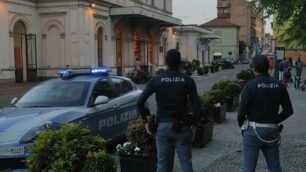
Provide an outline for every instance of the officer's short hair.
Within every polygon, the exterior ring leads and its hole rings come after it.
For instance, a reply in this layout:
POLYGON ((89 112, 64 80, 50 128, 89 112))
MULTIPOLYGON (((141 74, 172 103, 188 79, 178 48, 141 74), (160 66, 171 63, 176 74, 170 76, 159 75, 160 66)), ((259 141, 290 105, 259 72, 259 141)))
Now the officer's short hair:
POLYGON ((251 67, 252 68, 256 69, 254 70, 257 71, 259 73, 268 73, 269 67, 268 58, 264 55, 255 55, 252 60, 251 67))
POLYGON ((166 58, 166 62, 167 66, 172 68, 176 68, 180 65, 181 61, 181 55, 179 51, 175 49, 171 49, 167 51, 166 58))

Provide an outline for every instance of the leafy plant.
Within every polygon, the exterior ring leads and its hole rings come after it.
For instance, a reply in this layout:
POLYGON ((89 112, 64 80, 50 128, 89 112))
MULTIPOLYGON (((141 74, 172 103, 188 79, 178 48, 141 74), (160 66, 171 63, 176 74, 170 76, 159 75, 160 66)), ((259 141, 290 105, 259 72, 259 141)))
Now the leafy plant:
POLYGON ((159 69, 156 71, 156 75, 159 75, 165 72, 165 69, 159 69))
POLYGON ((241 90, 240 84, 236 83, 238 82, 233 82, 231 83, 230 83, 225 87, 224 92, 227 97, 234 97, 238 95, 239 95, 239 94, 241 90))
POLYGON ((122 145, 117 145, 117 150, 122 153, 137 155, 146 156, 150 156, 155 153, 155 142, 154 137, 151 136, 147 134, 145 129, 144 128, 143 121, 140 116, 139 118, 134 119, 129 122, 126 135, 128 142, 122 145))
POLYGON ((212 88, 212 90, 221 90, 221 94, 222 93, 224 97, 222 98, 228 98, 236 96, 240 93, 241 89, 240 85, 238 81, 226 80, 220 80, 220 81, 214 84, 212 88))
POLYGON ((95 171, 112 172, 116 171, 115 161, 113 157, 105 153, 105 140, 99 136, 94 136, 90 135, 89 130, 80 126, 81 125, 75 124, 71 125, 65 124, 61 129, 57 130, 47 130, 40 132, 37 138, 29 147, 29 149, 31 156, 26 159, 26 163, 29 168, 29 171, 35 172, 48 171, 60 171, 64 172, 83 171, 95 171))

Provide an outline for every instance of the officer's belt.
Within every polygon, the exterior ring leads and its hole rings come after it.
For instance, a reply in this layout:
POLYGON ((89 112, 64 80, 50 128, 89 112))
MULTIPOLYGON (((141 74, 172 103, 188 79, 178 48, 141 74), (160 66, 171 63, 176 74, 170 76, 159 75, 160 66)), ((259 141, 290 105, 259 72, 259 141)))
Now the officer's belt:
POLYGON ((259 127, 274 128, 279 128, 279 125, 277 124, 270 124, 258 123, 251 121, 249 121, 249 126, 255 127, 259 127))

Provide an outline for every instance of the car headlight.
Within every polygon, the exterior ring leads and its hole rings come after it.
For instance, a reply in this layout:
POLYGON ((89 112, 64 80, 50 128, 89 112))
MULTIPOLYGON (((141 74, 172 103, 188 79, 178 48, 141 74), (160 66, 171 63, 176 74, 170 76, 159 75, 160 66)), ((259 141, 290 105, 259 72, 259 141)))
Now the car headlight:
POLYGON ((22 137, 20 142, 23 143, 29 143, 33 141, 40 131, 48 129, 51 129, 53 124, 53 122, 51 121, 47 121, 42 123, 41 123, 31 128, 30 130, 26 132, 26 134, 22 137))

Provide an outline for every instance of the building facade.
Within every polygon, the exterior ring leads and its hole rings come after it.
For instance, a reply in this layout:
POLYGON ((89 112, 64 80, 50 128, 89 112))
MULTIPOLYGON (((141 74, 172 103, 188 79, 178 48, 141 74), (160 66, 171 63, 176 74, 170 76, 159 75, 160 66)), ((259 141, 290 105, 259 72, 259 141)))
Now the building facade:
POLYGON ((218 38, 220 38, 219 37, 215 35, 213 31, 206 29, 200 27, 196 25, 186 25, 182 26, 174 26, 173 28, 174 34, 175 32, 177 45, 176 47, 181 53, 182 58, 189 60, 189 61, 196 60, 200 61, 203 64, 209 64, 211 61, 213 56, 210 52, 211 47, 210 46, 207 41, 210 39, 212 40, 218 38))
POLYGON ((155 66, 164 65, 163 56, 167 50, 176 46, 175 42, 172 44, 175 35, 169 33, 164 29, 160 29, 182 24, 180 20, 172 17, 172 0, 62 0, 0 0, 0 71, 0 79, 15 79, 19 82, 37 80, 38 78, 53 77, 57 75, 57 70, 67 68, 82 68, 102 66, 106 66, 112 68, 114 74, 123 75, 133 68, 133 63, 136 58, 140 59, 142 64, 155 66))
POLYGON ((214 34, 220 37, 219 39, 212 40, 211 43, 211 51, 214 57, 216 58, 220 58, 220 57, 224 58, 228 58, 234 60, 238 60, 239 56, 239 28, 241 27, 228 21, 222 18, 216 18, 214 19, 201 25, 200 26, 200 27, 212 30, 214 34))
POLYGON ((264 30, 265 22, 262 17, 262 15, 258 14, 257 10, 255 8, 251 7, 248 1, 242 0, 218 0, 217 5, 218 18, 223 18, 239 26, 240 26, 239 36, 239 40, 245 42, 246 46, 250 46, 252 47, 256 44, 262 45, 263 44, 265 31, 264 30))

